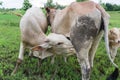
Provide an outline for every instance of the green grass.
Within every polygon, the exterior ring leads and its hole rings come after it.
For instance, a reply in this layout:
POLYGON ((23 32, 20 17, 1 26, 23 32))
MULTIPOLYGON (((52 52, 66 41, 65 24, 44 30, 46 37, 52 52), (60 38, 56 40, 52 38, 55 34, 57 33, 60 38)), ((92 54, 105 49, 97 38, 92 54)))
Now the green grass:
POLYGON ((117 12, 111 11, 107 12, 109 13, 111 17, 110 18, 110 28, 115 27, 116 27, 120 28, 120 11, 115 11, 117 12))
POLYGON ((4 27, 9 26, 14 26, 18 27, 19 26, 18 22, 19 24, 20 17, 15 16, 17 15, 10 14, 10 12, 8 13, 1 13, 0 16, 0 25, 2 26, 3 24, 4 27))
MULTIPOLYGON (((20 17, 13 15, 9 12, 1 13, 0 14, 0 80, 50 80, 51 78, 54 74, 55 71, 56 73, 54 80, 81 80, 81 76, 80 67, 77 61, 76 56, 72 56, 68 58, 68 62, 66 64, 64 61, 62 57, 57 57, 55 63, 53 64, 50 63, 51 58, 50 57, 46 59, 43 60, 40 67, 37 66, 38 62, 38 59, 36 58, 30 58, 28 57, 28 53, 26 50, 24 60, 16 74, 17 75, 11 76, 11 74, 15 66, 18 55, 19 50, 20 38, 20 34, 19 25, 20 17)), ((108 75, 114 70, 114 68, 110 62, 106 53, 104 44, 104 40, 102 39, 96 53, 94 62, 94 66, 92 70, 91 76, 91 80, 105 80, 108 75)), ((115 27, 120 27, 120 21, 119 23, 120 17, 120 13, 118 12, 109 12, 111 16, 110 23, 110 28, 115 27)), ((120 58, 120 53, 119 55, 120 50, 118 50, 118 53, 115 61, 120 67, 120 62, 119 64, 120 58)), ((120 76, 119 79, 117 80, 120 80, 120 76)), ((19 11, 18 11, 16 12, 21 12, 19 11)), ((24 13, 23 11, 22 13, 24 13)))

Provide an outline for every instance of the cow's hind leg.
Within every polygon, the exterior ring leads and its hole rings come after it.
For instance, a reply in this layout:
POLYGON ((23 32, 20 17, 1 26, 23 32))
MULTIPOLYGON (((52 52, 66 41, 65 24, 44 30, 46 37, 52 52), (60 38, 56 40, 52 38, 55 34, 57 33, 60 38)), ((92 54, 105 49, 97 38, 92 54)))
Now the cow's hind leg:
MULTIPOLYGON (((81 48, 79 52, 77 53, 75 54, 77 54, 77 58, 79 63, 81 67, 82 76, 82 80, 89 80, 90 76, 90 72, 91 70, 89 60, 89 54, 88 56, 89 52, 92 42, 90 41, 91 42, 87 44, 89 45, 85 48, 81 48)), ((89 41, 88 40, 88 42, 89 42, 89 41)))
POLYGON ((95 21, 91 18, 87 16, 80 16, 82 17, 78 17, 75 22, 71 28, 70 35, 70 39, 77 53, 77 57, 80 65, 81 65, 82 76, 82 80, 89 80, 90 76, 90 70, 89 55, 89 51, 92 45, 93 41, 97 34, 98 30, 98 29, 95 24, 95 21))
POLYGON ((23 60, 25 47, 24 46, 22 42, 21 41, 20 48, 18 59, 14 70, 13 69, 12 75, 15 74, 18 69, 19 65, 21 64, 23 60))
POLYGON ((98 36, 96 36, 94 40, 90 50, 89 53, 89 58, 91 69, 93 67, 93 63, 94 57, 96 51, 100 41, 103 35, 104 31, 103 30, 99 32, 101 33, 98 34, 98 36))

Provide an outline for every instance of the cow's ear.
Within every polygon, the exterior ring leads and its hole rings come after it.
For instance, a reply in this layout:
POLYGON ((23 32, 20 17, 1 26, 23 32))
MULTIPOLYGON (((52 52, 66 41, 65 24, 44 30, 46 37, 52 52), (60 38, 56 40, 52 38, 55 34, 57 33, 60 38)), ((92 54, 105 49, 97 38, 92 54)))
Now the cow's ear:
POLYGON ((45 8, 47 12, 48 14, 50 12, 50 8, 48 7, 45 8))
POLYGON ((31 50, 34 51, 41 51, 45 49, 39 45, 38 46, 32 47, 31 50))

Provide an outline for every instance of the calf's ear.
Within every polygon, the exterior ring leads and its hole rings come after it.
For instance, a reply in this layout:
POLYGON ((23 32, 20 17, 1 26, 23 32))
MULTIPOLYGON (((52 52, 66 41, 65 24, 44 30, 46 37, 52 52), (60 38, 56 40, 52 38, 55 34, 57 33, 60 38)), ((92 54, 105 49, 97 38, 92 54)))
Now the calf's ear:
POLYGON ((40 51, 44 50, 48 48, 49 48, 53 47, 48 44, 49 41, 47 40, 46 39, 45 43, 35 46, 30 49, 33 51, 40 51))
POLYGON ((113 32, 111 29, 110 31, 111 35, 113 32))
POLYGON ((41 51, 45 49, 43 48, 42 48, 39 44, 38 46, 32 47, 31 50, 34 51, 41 51))

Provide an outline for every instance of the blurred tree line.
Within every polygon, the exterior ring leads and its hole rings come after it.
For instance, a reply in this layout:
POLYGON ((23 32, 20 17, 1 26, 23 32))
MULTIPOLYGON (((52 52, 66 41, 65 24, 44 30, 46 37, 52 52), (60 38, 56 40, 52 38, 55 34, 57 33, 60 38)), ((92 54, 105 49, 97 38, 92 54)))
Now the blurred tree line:
MULTIPOLYGON (((53 3, 53 0, 47 0, 47 3, 43 5, 45 6, 43 7, 48 7, 60 9, 62 9, 66 6, 61 5, 57 3, 53 3)), ((30 4, 29 0, 24 0, 22 9, 26 11, 28 8, 32 7, 31 2, 30 4)))
POLYGON ((47 3, 43 6, 45 7, 49 7, 58 9, 62 9, 66 6, 61 5, 57 3, 53 3, 53 0, 47 0, 47 3))
POLYGON ((31 2, 30 4, 29 0, 24 0, 22 9, 26 11, 28 8, 32 7, 31 2))
POLYGON ((4 2, 0 1, 0 5, 2 5, 2 3, 4 2))
POLYGON ((120 5, 113 4, 109 3, 101 3, 102 7, 103 6, 106 11, 120 11, 120 5))
MULTIPOLYGON (((99 3, 103 6, 105 10, 110 11, 120 11, 120 5, 113 4, 109 3, 103 3, 101 2, 103 1, 99 0, 99 3)), ((66 6, 61 5, 57 3, 53 3, 53 0, 47 0, 47 3, 43 6, 48 7, 54 8, 53 7, 58 9, 62 9, 66 6)), ((23 10, 26 10, 31 7, 31 3, 30 5, 29 0, 24 0, 23 6, 23 10)), ((76 2, 89 1, 87 0, 76 0, 76 2)))
MULTIPOLYGON (((101 4, 104 8, 106 11, 120 11, 120 5, 113 4, 109 3, 102 3, 102 0, 99 0, 99 4, 101 4)), ((76 0, 76 2, 89 1, 87 0, 76 0)))
MULTIPOLYGON (((108 3, 103 3, 101 2, 103 1, 99 0, 99 4, 101 4, 104 8, 106 11, 120 11, 120 5, 108 3)), ((58 8, 61 9, 62 9, 66 6, 59 5, 58 3, 54 4, 53 1, 54 0, 47 0, 47 4, 46 2, 45 6, 58 8)), ((76 0, 76 2, 88 1, 90 0, 76 0)))
MULTIPOLYGON (((99 4, 101 4, 104 8, 106 11, 120 11, 120 5, 113 4, 109 3, 102 3, 102 0, 99 0, 99 4)), ((53 0, 47 0, 47 3, 43 5, 45 6, 43 7, 49 7, 53 8, 53 7, 57 9, 62 9, 66 6, 61 5, 57 3, 53 3, 53 0)), ((31 2, 30 4, 29 0, 24 0, 23 5, 23 7, 21 9, 26 11, 28 8, 32 7, 31 2)), ((76 2, 89 1, 87 0, 76 0, 76 2)), ((3 2, 0 1, 0 6, 2 6, 3 2)), ((14 7, 13 11, 15 9, 14 7)), ((1 8, 4 9, 6 8, 1 8)), ((1 9, 0 8, 0 10, 1 10, 1 9)))

